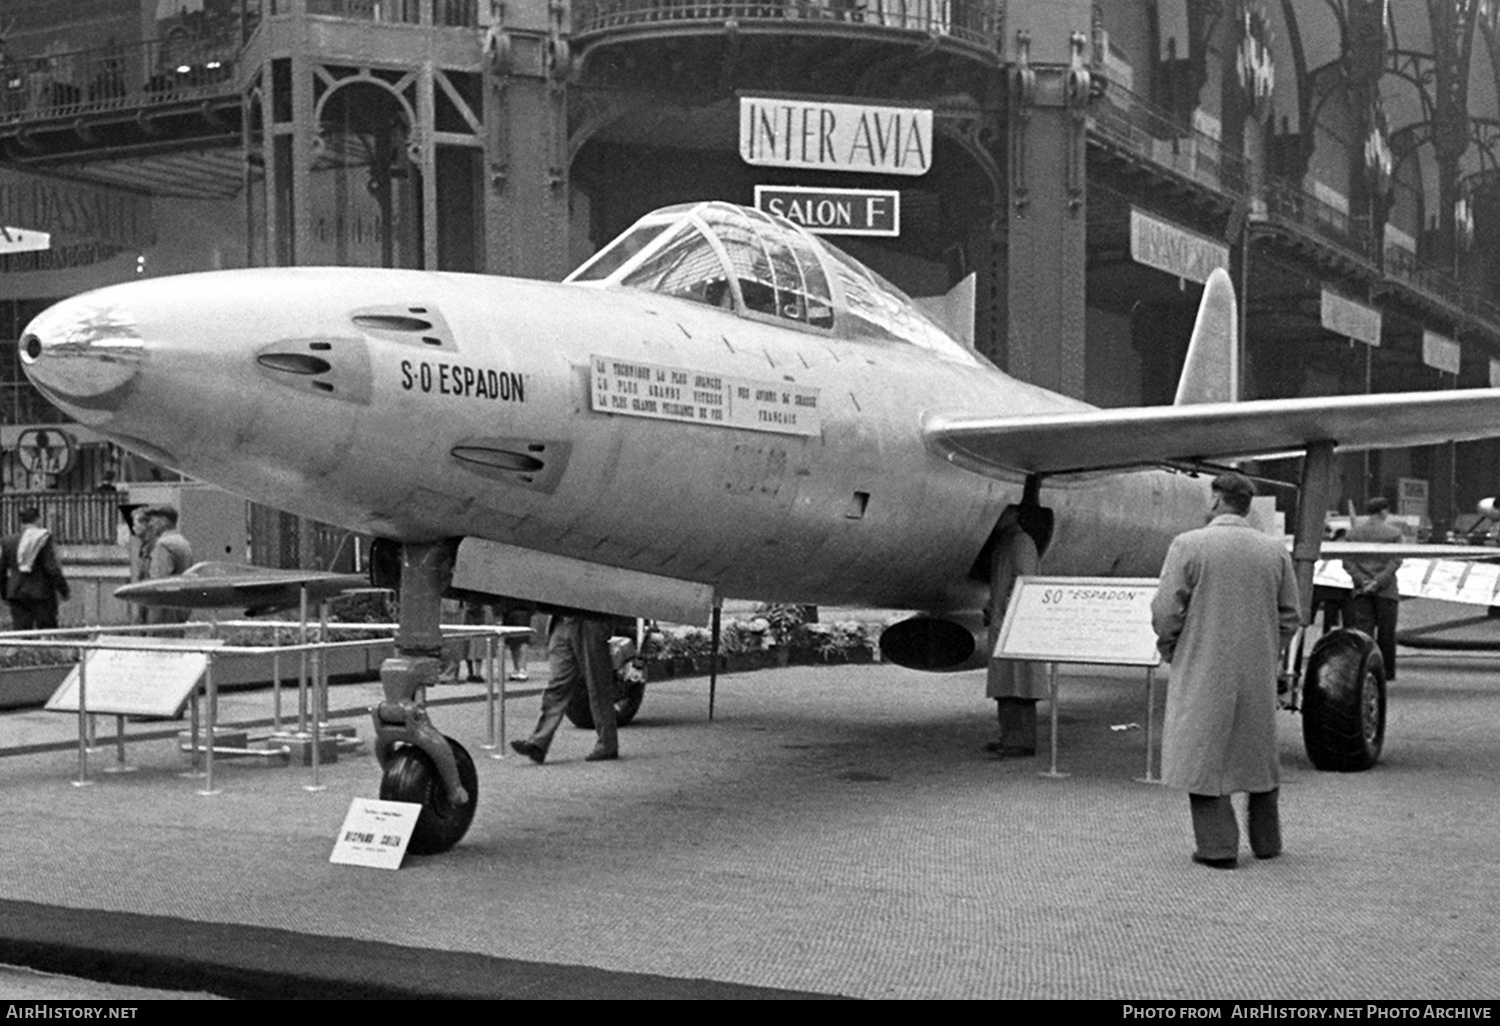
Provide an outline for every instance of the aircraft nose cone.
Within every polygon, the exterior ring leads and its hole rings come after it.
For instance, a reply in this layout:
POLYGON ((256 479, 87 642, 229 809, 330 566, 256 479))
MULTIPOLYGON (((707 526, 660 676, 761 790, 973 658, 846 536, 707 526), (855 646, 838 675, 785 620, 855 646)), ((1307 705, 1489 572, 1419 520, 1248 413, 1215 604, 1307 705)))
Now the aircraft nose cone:
POLYGON ((52 306, 26 326, 19 345, 21 363, 29 378, 48 398, 83 423, 97 425, 106 422, 128 397, 146 351, 134 318, 117 307, 97 305, 82 297, 52 306))

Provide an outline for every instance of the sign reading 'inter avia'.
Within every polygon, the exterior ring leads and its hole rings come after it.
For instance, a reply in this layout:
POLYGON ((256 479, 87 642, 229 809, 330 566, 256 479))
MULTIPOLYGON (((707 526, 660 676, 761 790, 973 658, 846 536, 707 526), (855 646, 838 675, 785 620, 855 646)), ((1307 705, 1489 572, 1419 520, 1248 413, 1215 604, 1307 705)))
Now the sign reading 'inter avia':
POLYGON ((924 175, 931 167, 933 111, 907 107, 881 107, 823 101, 745 96, 740 98, 739 148, 742 159, 750 165, 906 175, 924 175))
POLYGON ((815 234, 894 237, 900 235, 899 190, 816 189, 802 187, 756 185, 755 190, 756 209, 783 217, 815 234))

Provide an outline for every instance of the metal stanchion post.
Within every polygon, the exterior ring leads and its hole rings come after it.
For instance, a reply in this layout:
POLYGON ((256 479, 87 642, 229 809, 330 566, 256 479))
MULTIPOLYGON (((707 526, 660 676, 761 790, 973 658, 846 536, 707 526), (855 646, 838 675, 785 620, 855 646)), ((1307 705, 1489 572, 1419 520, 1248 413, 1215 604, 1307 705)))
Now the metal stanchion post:
MULTIPOLYGON (((306 735, 308 728, 308 709, 307 696, 309 655, 305 647, 298 652, 300 657, 298 711, 298 734, 306 735)), ((299 638, 299 646, 307 645, 308 609, 308 588, 304 585, 300 591, 299 638)))
POLYGON ((214 655, 211 651, 207 655, 207 666, 205 671, 206 691, 206 726, 204 787, 197 792, 201 795, 210 796, 220 793, 213 786, 213 775, 217 714, 217 693, 214 675, 214 655))
POLYGON ((199 685, 195 682, 190 697, 191 706, 190 725, 190 769, 178 775, 185 778, 198 778, 205 774, 199 769, 200 761, 199 743, 201 735, 200 728, 200 716, 198 700, 199 685))
POLYGON ((1050 707, 1051 760, 1050 769, 1038 775, 1058 779, 1069 777, 1069 773, 1062 773, 1057 770, 1058 735, 1057 668, 1056 662, 1048 662, 1049 699, 1050 707))
POLYGON ((498 680, 497 685, 499 689, 499 736, 497 744, 497 751, 500 757, 504 757, 505 750, 509 747, 507 741, 507 703, 506 690, 508 686, 508 676, 504 669, 505 663, 503 643, 500 648, 501 654, 498 658, 498 680))
POLYGON ((86 699, 87 683, 86 663, 87 650, 78 648, 78 665, 79 669, 78 690, 79 763, 78 778, 72 782, 75 787, 87 786, 93 783, 87 777, 87 703, 86 699))
POLYGON ((124 729, 126 720, 124 715, 116 715, 116 745, 117 761, 115 765, 104 768, 103 773, 125 773, 135 771, 138 767, 126 765, 124 729))
POLYGON ((329 665, 327 657, 328 651, 326 646, 330 644, 329 611, 329 603, 325 600, 320 603, 319 614, 318 642, 320 646, 316 665, 317 669, 317 683, 314 693, 316 714, 321 724, 326 727, 329 723, 329 665))
MULTIPOLYGON (((322 716, 315 713, 322 708, 323 698, 315 691, 313 698, 315 714, 312 718, 311 757, 312 783, 303 786, 305 791, 316 792, 324 790, 326 786, 320 782, 320 757, 322 716)), ((312 653, 315 689, 322 681, 323 649, 320 648, 312 653)))
POLYGON ((1154 668, 1149 666, 1146 670, 1147 701, 1147 718, 1145 730, 1146 748, 1146 769, 1144 778, 1136 778, 1140 783, 1161 783, 1161 779, 1153 774, 1153 757, 1155 745, 1154 734, 1155 700, 1154 677, 1154 668))
POLYGON ((495 639, 493 634, 485 636, 486 651, 485 660, 487 731, 487 741, 479 747, 492 753, 492 757, 500 757, 495 753, 498 746, 496 739, 496 678, 495 655, 495 639))
POLYGON ((273 733, 277 734, 281 733, 282 719, 282 685, 280 668, 279 637, 279 628, 273 628, 273 643, 276 647, 272 652, 273 704, 273 733))

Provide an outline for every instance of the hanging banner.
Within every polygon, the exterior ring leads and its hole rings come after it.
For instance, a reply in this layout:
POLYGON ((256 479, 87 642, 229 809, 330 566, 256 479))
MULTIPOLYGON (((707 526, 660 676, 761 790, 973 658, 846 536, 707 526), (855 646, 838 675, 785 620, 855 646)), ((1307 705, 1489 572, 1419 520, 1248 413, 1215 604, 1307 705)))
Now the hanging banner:
POLYGON ((1430 331, 1423 330, 1423 363, 1443 372, 1458 375, 1460 371, 1461 359, 1461 348, 1459 343, 1430 331))
POLYGON ((1327 330, 1375 347, 1380 345, 1382 319, 1380 311, 1345 298, 1325 288, 1321 290, 1320 323, 1327 330))
POLYGON ((1230 250, 1227 245, 1155 217, 1136 208, 1132 208, 1130 214, 1131 257, 1137 262, 1187 280, 1203 283, 1215 268, 1229 269, 1230 250))

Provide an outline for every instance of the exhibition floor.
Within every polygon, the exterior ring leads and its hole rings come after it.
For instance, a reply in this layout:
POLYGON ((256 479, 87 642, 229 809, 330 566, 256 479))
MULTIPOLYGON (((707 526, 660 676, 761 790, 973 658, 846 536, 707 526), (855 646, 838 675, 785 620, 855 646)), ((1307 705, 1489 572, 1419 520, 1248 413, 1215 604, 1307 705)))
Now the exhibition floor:
MULTIPOLYGON (((349 718, 367 743, 322 769, 318 791, 308 769, 219 759, 211 797, 188 777, 169 724, 128 724, 166 736, 127 745, 128 774, 101 773, 116 760, 111 746, 90 758, 90 785, 77 788, 77 751, 64 749, 1 758, 0 961, 83 977, 235 997, 735 997, 1239 999, 1492 999, 1500 989, 1500 892, 1490 885, 1500 862, 1500 698, 1495 657, 1409 654, 1392 689, 1385 757, 1372 773, 1321 774, 1306 761, 1295 715, 1280 716, 1286 855, 1224 873, 1193 865, 1186 798, 1138 779, 1145 769, 1145 686, 1142 672, 1070 668, 1060 675, 1059 777, 1040 776, 1049 759, 997 760, 983 753, 994 721, 978 672, 933 677, 886 665, 790 668, 721 677, 711 723, 706 677, 652 683, 637 721, 622 731, 619 762, 584 763, 593 736, 565 725, 543 767, 499 748, 491 759, 484 701, 440 705, 432 717, 476 756, 481 794, 474 825, 455 850, 385 870, 330 863, 335 837, 353 800, 379 792, 366 717, 349 718)), ((75 727, 68 715, 33 712, 0 716, 0 749, 69 738, 75 727)), ((535 679, 509 701, 508 735, 520 737, 537 712, 535 679)), ((269 715, 268 694, 228 695, 225 720, 269 715)), ((376 700, 374 684, 337 687, 331 707, 357 709, 376 700)), ((468 685, 434 689, 438 701, 480 695, 468 685)))

